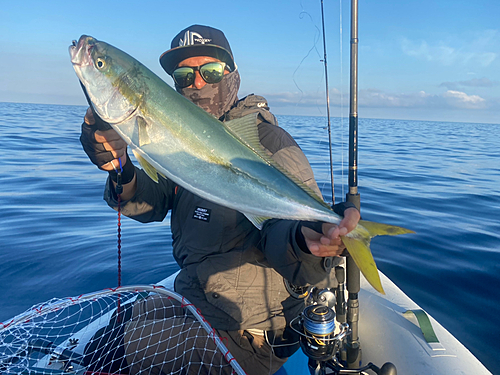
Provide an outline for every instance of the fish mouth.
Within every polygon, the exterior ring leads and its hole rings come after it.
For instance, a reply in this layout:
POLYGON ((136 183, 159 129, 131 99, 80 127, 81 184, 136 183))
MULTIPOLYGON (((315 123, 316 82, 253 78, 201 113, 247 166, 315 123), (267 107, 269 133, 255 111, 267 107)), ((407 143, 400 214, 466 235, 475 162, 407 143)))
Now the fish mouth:
POLYGON ((89 83, 86 79, 85 70, 90 72, 94 70, 94 60, 92 54, 94 49, 97 49, 99 41, 90 36, 82 35, 77 42, 74 39, 69 47, 70 58, 77 75, 89 96, 92 105, 100 117, 109 124, 118 125, 131 119, 140 111, 140 103, 136 103, 131 109, 124 111, 122 115, 118 117, 111 117, 111 115, 114 111, 109 108, 109 104, 116 95, 122 95, 117 87, 112 91, 107 99, 97 98, 92 95, 92 90, 89 89, 89 83), (91 66, 91 70, 87 68, 91 66))
POLYGON ((90 36, 82 35, 77 42, 76 40, 73 40, 71 45, 69 47, 69 51, 71 59, 72 64, 77 66, 92 65, 92 57, 91 53, 96 43, 96 39, 90 36))

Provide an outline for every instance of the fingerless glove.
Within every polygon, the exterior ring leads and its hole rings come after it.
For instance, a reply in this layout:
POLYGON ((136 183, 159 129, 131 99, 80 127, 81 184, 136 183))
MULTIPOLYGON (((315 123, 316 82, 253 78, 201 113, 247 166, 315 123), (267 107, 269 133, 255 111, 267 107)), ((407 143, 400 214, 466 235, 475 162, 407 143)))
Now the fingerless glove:
MULTIPOLYGON (((92 163, 102 170, 102 166, 110 162, 115 159, 112 152, 105 150, 103 143, 98 143, 95 139, 95 131, 99 129, 102 130, 110 127, 110 125, 104 122, 97 116, 95 116, 96 124, 94 125, 89 125, 84 122, 82 126, 80 141, 85 152, 88 156, 92 163), (101 122, 104 126, 97 123, 101 122)), ((127 153, 127 161, 123 167, 122 176, 122 184, 126 184, 132 181, 135 174, 135 168, 127 153)), ((108 172, 113 181, 117 182, 117 171, 113 170, 108 172)))

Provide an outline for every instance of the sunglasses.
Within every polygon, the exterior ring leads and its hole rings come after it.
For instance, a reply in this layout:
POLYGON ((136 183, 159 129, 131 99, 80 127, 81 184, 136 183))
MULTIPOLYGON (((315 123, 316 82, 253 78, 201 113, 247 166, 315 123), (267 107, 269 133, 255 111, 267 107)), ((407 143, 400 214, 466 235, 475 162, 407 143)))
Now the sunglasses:
POLYGON ((194 67, 180 67, 174 70, 172 76, 175 82, 178 87, 183 88, 190 86, 194 83, 195 77, 195 71, 199 71, 200 75, 206 83, 212 84, 220 82, 224 76, 224 71, 227 65, 222 62, 210 62, 200 66, 194 67))

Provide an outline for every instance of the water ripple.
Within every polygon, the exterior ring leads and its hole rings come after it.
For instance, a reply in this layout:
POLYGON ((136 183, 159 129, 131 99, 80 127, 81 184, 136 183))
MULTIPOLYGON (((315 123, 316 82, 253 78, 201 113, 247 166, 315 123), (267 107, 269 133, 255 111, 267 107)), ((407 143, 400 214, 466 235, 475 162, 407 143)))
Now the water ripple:
MULTIPOLYGON (((359 191, 364 219, 399 225, 415 230, 417 234, 397 237, 376 237, 371 244, 378 266, 411 297, 455 335, 494 372, 500 373, 500 367, 495 360, 500 346, 495 328, 500 311, 500 225, 498 220, 500 207, 500 138, 492 135, 500 133, 500 125, 469 124, 416 121, 359 119, 359 191)), ((1 209, 0 322, 35 304, 56 297, 75 295, 116 285, 117 216, 102 199, 105 174, 91 164, 83 152, 78 139, 85 107, 6 103, 0 103, 0 205, 1 209)), ((168 221, 146 225, 124 218, 122 222, 123 262, 123 283, 154 283, 177 268, 171 253, 171 236, 168 221)), ((326 200, 331 200, 331 192, 326 120, 318 117, 278 116, 280 125, 291 133, 308 156, 326 200)), ((347 151, 348 120, 332 119, 335 197, 338 202, 347 190, 347 157, 342 157, 342 150, 347 151)))

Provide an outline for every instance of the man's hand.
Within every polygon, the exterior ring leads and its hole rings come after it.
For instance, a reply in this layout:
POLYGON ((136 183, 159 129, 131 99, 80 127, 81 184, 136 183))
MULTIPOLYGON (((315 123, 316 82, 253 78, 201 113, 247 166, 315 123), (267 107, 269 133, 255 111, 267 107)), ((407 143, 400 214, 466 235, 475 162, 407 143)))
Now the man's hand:
POLYGON ((310 252, 314 255, 321 257, 339 256, 344 251, 345 247, 341 240, 340 236, 344 236, 353 230, 357 225, 360 219, 360 215, 358 210, 354 208, 348 208, 344 213, 344 217, 338 226, 330 223, 323 223, 322 228, 322 233, 319 233, 310 228, 303 226, 301 229, 307 246, 310 252))
POLYGON ((119 168, 119 157, 123 167, 127 161, 127 145, 114 129, 102 131, 94 129, 95 121, 91 108, 89 107, 84 118, 85 123, 82 127, 82 131, 81 142, 85 151, 93 163, 103 170, 108 171, 112 171, 119 168))

